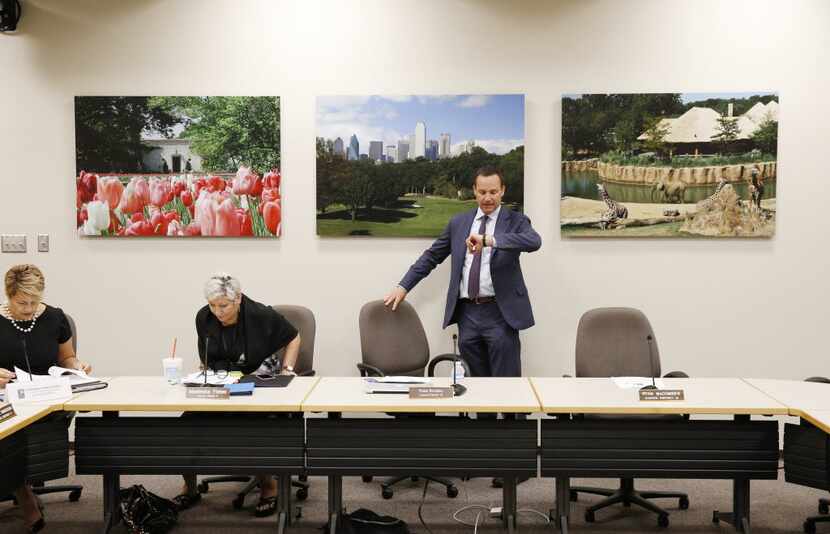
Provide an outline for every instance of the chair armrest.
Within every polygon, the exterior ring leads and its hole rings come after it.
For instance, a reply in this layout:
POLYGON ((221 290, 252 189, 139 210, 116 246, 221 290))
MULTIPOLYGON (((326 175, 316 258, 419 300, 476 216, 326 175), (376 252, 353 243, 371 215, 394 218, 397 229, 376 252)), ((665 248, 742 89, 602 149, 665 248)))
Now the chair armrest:
POLYGON ((367 364, 361 363, 356 363, 357 367, 362 377, 375 376, 381 377, 386 375, 383 371, 376 367, 367 364))
POLYGON ((436 356, 429 363, 427 367, 427 376, 434 377, 434 371, 437 364, 447 361, 452 362, 461 362, 465 371, 465 376, 470 376, 470 372, 469 367, 464 359, 457 355, 448 353, 436 356))
POLYGON ((830 378, 817 376, 815 377, 810 377, 806 379, 804 380, 808 382, 825 383, 830 384, 830 378))
POLYGON ((689 375, 682 371, 673 371, 668 373, 667 373, 662 377, 665 378, 689 378, 689 375))

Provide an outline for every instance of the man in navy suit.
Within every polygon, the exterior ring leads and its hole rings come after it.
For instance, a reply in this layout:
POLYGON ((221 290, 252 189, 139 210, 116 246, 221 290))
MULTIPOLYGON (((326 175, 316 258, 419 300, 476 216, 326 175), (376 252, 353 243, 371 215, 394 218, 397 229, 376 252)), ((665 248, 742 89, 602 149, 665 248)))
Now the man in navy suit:
POLYGON ((473 376, 521 376, 519 331, 533 326, 534 320, 526 286, 522 275, 519 258, 520 252, 533 252, 540 248, 541 240, 527 216, 500 206, 505 189, 501 172, 493 167, 485 167, 477 171, 473 186, 478 208, 453 217, 441 235, 414 263, 398 285, 385 298, 385 304, 395 310, 408 293, 439 264, 451 255, 451 275, 447 296, 443 327, 458 323, 461 355, 467 363, 473 376))

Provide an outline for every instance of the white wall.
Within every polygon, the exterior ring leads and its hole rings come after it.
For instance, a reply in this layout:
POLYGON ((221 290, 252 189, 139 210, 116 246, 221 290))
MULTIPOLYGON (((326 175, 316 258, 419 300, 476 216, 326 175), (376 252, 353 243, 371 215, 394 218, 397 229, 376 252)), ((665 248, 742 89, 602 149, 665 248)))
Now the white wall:
MULTIPOLYGON (((683 369, 697 376, 775 376, 793 378, 829 373, 826 335, 830 282, 826 279, 829 178, 825 157, 830 130, 830 75, 825 58, 830 57, 830 3, 823 1, 573 1, 426 0, 413 10, 405 3, 381 1, 26 0, 19 34, 0 36, 0 233, 28 233, 31 251, 35 233, 50 233, 53 250, 47 254, 0 255, 1 270, 20 261, 38 262, 48 274, 47 301, 74 314, 80 326, 80 352, 103 375, 156 373, 174 335, 185 358, 195 354, 193 320, 205 278, 218 268, 238 274, 251 297, 268 302, 303 303, 314 309, 318 319, 317 369, 326 374, 352 374, 360 356, 356 313, 365 301, 383 296, 430 241, 407 239, 318 239, 315 232, 314 117, 316 94, 526 93, 526 210, 543 239, 543 249, 522 260, 538 324, 522 336, 525 374, 555 375, 572 370, 575 330, 580 314, 595 306, 628 305, 643 308, 655 327, 665 369, 683 369), (558 231, 560 96, 563 92, 678 92, 778 90, 781 101, 778 235, 768 241, 642 240, 562 241, 558 231), (281 95, 283 116, 284 238, 280 240, 80 240, 74 233, 74 95, 281 95)), ((423 318, 434 353, 450 350, 450 335, 440 330, 448 270, 444 264, 409 297, 423 318)))

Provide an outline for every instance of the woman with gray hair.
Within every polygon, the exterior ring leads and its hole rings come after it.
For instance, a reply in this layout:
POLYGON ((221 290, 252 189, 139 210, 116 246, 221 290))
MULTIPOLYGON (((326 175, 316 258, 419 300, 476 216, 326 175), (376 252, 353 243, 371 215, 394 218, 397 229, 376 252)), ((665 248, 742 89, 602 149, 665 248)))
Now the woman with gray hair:
MULTIPOLYGON (((294 369, 299 353, 301 340, 297 329, 271 307, 254 301, 242 293, 240 281, 226 273, 217 273, 209 278, 204 287, 204 295, 208 303, 198 311, 196 317, 197 342, 200 358, 204 367, 232 371, 239 371, 245 374, 272 374, 295 375, 294 369), (281 362, 276 355, 281 349, 286 349, 281 362)), ((260 498, 255 511, 255 516, 264 517, 272 514, 276 511, 277 485, 272 476, 259 476, 260 498)), ((188 509, 201 499, 195 475, 186 475, 184 491, 174 499, 180 510, 188 509)))

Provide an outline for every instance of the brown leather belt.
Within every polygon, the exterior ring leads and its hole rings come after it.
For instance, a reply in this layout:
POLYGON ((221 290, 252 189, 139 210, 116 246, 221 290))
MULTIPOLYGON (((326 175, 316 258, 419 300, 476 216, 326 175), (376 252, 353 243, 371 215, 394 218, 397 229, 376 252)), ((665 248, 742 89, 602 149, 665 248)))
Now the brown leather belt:
POLYGON ((493 296, 486 296, 484 297, 477 297, 473 299, 465 298, 460 299, 461 302, 473 304, 483 304, 495 302, 496 298, 493 296))

